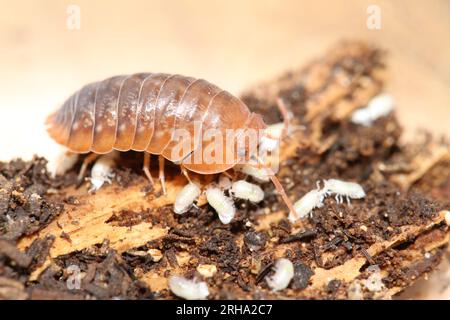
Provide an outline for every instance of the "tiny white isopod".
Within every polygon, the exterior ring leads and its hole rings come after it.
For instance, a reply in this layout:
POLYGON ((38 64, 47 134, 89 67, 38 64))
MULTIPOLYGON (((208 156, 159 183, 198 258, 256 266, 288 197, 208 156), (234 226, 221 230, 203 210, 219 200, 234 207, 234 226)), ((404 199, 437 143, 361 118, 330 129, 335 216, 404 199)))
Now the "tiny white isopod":
POLYGON ((252 177, 257 181, 261 183, 267 182, 271 180, 267 172, 268 171, 263 168, 259 168, 246 164, 242 164, 244 165, 237 165, 236 164, 235 169, 247 175, 252 177))
POLYGON ((266 282, 273 291, 279 291, 287 288, 290 282, 294 276, 294 268, 293 263, 289 260, 285 258, 279 258, 275 263, 273 269, 275 273, 273 275, 266 278, 266 282))
POLYGON ((111 180, 114 175, 112 171, 115 164, 115 160, 118 155, 118 152, 111 152, 111 153, 100 156, 93 166, 91 170, 91 176, 89 179, 91 183, 91 187, 88 192, 96 191, 102 187, 104 183, 111 183, 111 180))
POLYGON ((208 286, 207 286, 206 282, 199 281, 196 279, 187 279, 184 277, 176 275, 170 277, 169 282, 169 287, 172 292, 177 296, 187 300, 202 300, 206 299, 209 294, 208 286))
POLYGON ((238 180, 240 181, 233 182, 230 192, 234 197, 241 199, 248 200, 254 203, 258 203, 264 199, 264 192, 258 185, 252 184, 244 180, 238 180))
POLYGON ((381 117, 386 116, 393 111, 394 107, 394 99, 389 95, 384 93, 374 97, 369 101, 368 105, 364 108, 359 109, 353 112, 351 120, 353 123, 366 126, 371 126, 377 119, 381 117))
POLYGON ((338 203, 342 203, 344 196, 349 204, 351 199, 360 199, 365 197, 365 193, 361 185, 357 183, 353 182, 348 182, 340 180, 334 179, 330 179, 328 180, 324 180, 324 187, 323 189, 326 195, 336 194, 335 198, 338 203))
POLYGON ((315 208, 319 208, 323 206, 323 202, 326 195, 324 191, 318 188, 310 191, 304 195, 304 196, 294 203, 294 208, 296 211, 297 217, 294 217, 291 213, 288 218, 293 222, 297 220, 298 217, 302 219, 312 214, 312 210, 315 208))
POLYGON ((188 183, 176 196, 175 202, 174 205, 174 212, 177 214, 182 214, 188 211, 193 204, 196 199, 200 196, 201 192, 200 188, 195 184, 193 183, 188 183))
POLYGON ((205 193, 206 194, 206 198, 209 204, 214 208, 218 215, 220 220, 223 224, 227 224, 231 222, 235 215, 236 210, 232 199, 226 196, 222 190, 218 188, 208 188, 205 193))
POLYGON ((363 282, 365 286, 369 291, 373 292, 377 292, 381 291, 384 287, 384 285, 382 281, 382 276, 380 267, 377 265, 372 265, 367 268, 367 270, 370 274, 368 278, 363 282))
POLYGON ((218 184, 221 189, 226 190, 230 189, 232 185, 231 179, 226 175, 225 174, 221 174, 219 177, 219 179, 218 184))

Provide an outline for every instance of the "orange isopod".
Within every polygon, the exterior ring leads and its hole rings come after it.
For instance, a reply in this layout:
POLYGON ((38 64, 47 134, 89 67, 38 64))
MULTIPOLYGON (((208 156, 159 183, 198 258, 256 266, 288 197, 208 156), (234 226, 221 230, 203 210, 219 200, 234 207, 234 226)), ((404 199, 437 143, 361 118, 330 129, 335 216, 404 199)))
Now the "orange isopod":
MULTIPOLYGON (((267 127, 259 114, 250 112, 247 106, 239 99, 205 80, 179 75, 173 75, 162 73, 136 73, 138 74, 116 76, 86 85, 76 92, 56 111, 48 116, 46 123, 49 134, 57 142, 75 153, 93 153, 85 159, 79 176, 83 177, 87 166, 97 155, 108 153, 113 150, 124 151, 134 150, 144 152, 144 172, 153 184, 149 169, 150 163, 150 154, 159 155, 160 175, 163 192, 165 192, 164 179, 164 158, 180 165, 188 180, 187 170, 201 174, 213 174, 227 171, 241 161, 242 153, 236 152, 237 142, 230 145, 223 143, 223 155, 232 154, 231 161, 208 163, 204 161, 200 153, 213 143, 213 139, 205 139, 201 133, 198 138, 181 141, 184 147, 174 154, 174 148, 179 147, 180 141, 174 137, 175 129, 181 129, 195 137, 195 129, 204 134, 207 130, 217 130, 226 138, 226 131, 243 132, 247 130, 261 130, 267 127)), ((291 212, 296 212, 279 181, 273 174, 269 174, 273 183, 291 212)))

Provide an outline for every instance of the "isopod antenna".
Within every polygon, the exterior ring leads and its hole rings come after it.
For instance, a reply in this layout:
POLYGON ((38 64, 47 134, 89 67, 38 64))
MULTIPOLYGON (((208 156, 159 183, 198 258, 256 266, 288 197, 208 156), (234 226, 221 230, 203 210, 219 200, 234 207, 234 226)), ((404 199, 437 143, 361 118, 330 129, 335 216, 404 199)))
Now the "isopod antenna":
POLYGON ((279 180, 271 169, 265 164, 262 161, 258 156, 257 158, 258 166, 262 166, 271 180, 277 191, 281 196, 284 202, 288 208, 290 210, 289 215, 294 217, 295 221, 299 219, 298 215, 292 203, 292 202, 287 195, 282 185, 279 180))

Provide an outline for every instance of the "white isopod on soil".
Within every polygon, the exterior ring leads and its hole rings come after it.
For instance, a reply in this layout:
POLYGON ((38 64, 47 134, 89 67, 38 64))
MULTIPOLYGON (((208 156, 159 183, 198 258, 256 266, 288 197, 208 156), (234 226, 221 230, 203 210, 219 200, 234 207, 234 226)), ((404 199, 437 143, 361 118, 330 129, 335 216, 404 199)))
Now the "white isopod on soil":
POLYGON ((234 197, 241 199, 248 200, 254 203, 258 203, 264 199, 264 191, 257 185, 248 182, 244 180, 238 180, 240 181, 233 182, 230 192, 234 197))
POLYGON ((261 139, 260 144, 259 146, 260 150, 267 151, 273 151, 277 149, 279 147, 281 138, 282 138, 282 134, 285 126, 283 122, 279 123, 276 123, 268 126, 265 130, 266 135, 264 135, 261 139))
POLYGON ((226 190, 230 189, 232 185, 231 179, 226 175, 225 174, 221 174, 219 177, 219 179, 218 184, 221 189, 226 190))
POLYGON ((226 196, 222 190, 218 188, 208 188, 205 193, 208 203, 214 208, 218 215, 220 220, 223 224, 227 224, 231 222, 235 215, 236 210, 232 199, 226 196))
POLYGON ((193 183, 188 183, 177 195, 175 200, 174 207, 174 212, 177 214, 182 214, 188 211, 193 204, 196 199, 200 196, 201 192, 200 188, 195 184, 193 183))
POLYGON ((314 208, 319 208, 323 206, 323 202, 326 195, 324 191, 318 188, 310 191, 304 195, 304 196, 294 203, 294 208, 296 212, 297 216, 290 214, 289 219, 293 222, 299 218, 303 219, 309 215, 311 215, 314 208))
POLYGON ((208 286, 207 286, 206 282, 199 281, 196 279, 187 279, 184 277, 176 275, 170 277, 169 282, 169 287, 172 292, 177 296, 187 300, 202 300, 206 299, 209 294, 208 286))
POLYGON ((349 204, 351 199, 360 199, 365 197, 365 193, 361 185, 357 183, 353 182, 348 182, 340 180, 334 179, 330 179, 328 180, 324 180, 324 185, 323 189, 326 195, 336 194, 335 198, 338 203, 342 203, 344 196, 349 204))
POLYGON ((370 100, 368 104, 365 108, 359 109, 353 112, 351 120, 353 123, 366 126, 371 126, 377 119, 381 117, 386 116, 393 111, 394 107, 394 101, 391 95, 384 93, 374 97, 370 100))
POLYGON ((274 291, 278 291, 287 288, 290 282, 294 276, 294 268, 293 263, 289 260, 285 258, 279 258, 275 263, 273 268, 274 272, 273 276, 268 276, 266 279, 268 286, 274 291))
POLYGON ((111 171, 115 165, 115 160, 118 155, 118 152, 112 152, 107 154, 100 156, 93 166, 91 170, 91 176, 89 179, 91 183, 91 187, 89 190, 89 192, 95 191, 101 188, 105 182, 111 184, 111 180, 115 174, 111 171))
POLYGON ((237 165, 235 166, 235 170, 239 171, 247 175, 252 177, 257 181, 261 183, 271 181, 266 169, 262 168, 258 168, 247 164, 242 164, 244 165, 237 165))

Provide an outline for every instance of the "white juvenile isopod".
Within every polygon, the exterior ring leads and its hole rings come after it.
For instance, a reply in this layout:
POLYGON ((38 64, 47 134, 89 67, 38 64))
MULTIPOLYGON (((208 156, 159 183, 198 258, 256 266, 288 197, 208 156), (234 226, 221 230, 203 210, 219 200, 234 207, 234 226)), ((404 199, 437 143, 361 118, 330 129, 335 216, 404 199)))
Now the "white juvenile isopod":
POLYGON ((279 146, 284 134, 285 129, 287 129, 286 135, 288 136, 297 130, 304 128, 303 126, 291 125, 286 126, 285 122, 280 122, 268 126, 265 130, 265 135, 261 139, 260 143, 259 148, 264 151, 272 151, 276 150, 279 146))
POLYGON ((394 99, 389 95, 384 93, 374 97, 369 101, 368 105, 364 108, 359 109, 353 112, 351 120, 353 123, 366 126, 371 126, 377 119, 381 117, 386 116, 394 109, 394 99))
POLYGON ((294 208, 296 212, 297 216, 289 215, 289 219, 294 222, 299 218, 303 219, 309 215, 311 215, 314 208, 319 208, 323 206, 323 202, 326 195, 324 191, 319 188, 319 185, 317 188, 310 191, 304 195, 304 196, 294 203, 294 208))
POLYGON ((247 175, 252 177, 257 181, 261 183, 267 182, 271 180, 267 172, 264 168, 259 168, 246 164, 242 164, 244 165, 236 165, 235 168, 236 170, 241 172, 247 175))
POLYGON ((273 291, 279 291, 287 288, 290 282, 294 276, 294 267, 291 261, 285 258, 279 258, 275 263, 273 269, 275 273, 273 275, 266 278, 267 283, 273 291))
POLYGON ((221 189, 226 190, 230 189, 232 185, 231 179, 227 176, 223 174, 222 173, 219 177, 219 179, 218 184, 221 189))
POLYGON ((115 160, 119 154, 116 151, 100 156, 93 166, 91 170, 91 177, 87 179, 90 180, 91 186, 89 192, 96 191, 102 187, 104 183, 111 183, 111 179, 113 178, 114 174, 112 170, 115 164, 115 160))
POLYGON ((341 180, 333 179, 324 180, 324 187, 323 189, 327 196, 333 193, 336 194, 335 198, 338 203, 343 203, 343 197, 346 198, 348 203, 350 203, 350 199, 360 199, 365 197, 365 193, 361 185, 357 183, 351 182, 346 182, 341 180))
POLYGON ((209 294, 208 286, 207 286, 206 282, 199 281, 196 279, 187 279, 181 276, 175 275, 169 278, 169 287, 172 292, 177 296, 184 299, 189 300, 202 300, 206 299, 209 294))
POLYGON ((174 207, 174 212, 177 214, 182 214, 188 211, 193 204, 196 199, 200 196, 201 192, 200 188, 195 184, 193 183, 188 183, 177 195, 175 200, 174 207))
POLYGON ((210 188, 205 191, 207 202, 214 208, 218 215, 220 220, 223 224, 227 224, 231 222, 235 215, 236 210, 232 199, 224 195, 223 191, 218 188, 210 188))
POLYGON ((265 130, 265 134, 261 139, 260 144, 259 146, 260 150, 267 151, 273 151, 277 149, 279 147, 285 125, 282 121, 281 123, 276 123, 268 126, 265 130))
POLYGON ((258 203, 264 199, 264 192, 258 185, 252 184, 244 180, 238 180, 240 181, 233 182, 230 192, 234 197, 241 199, 248 200, 254 203, 258 203))

